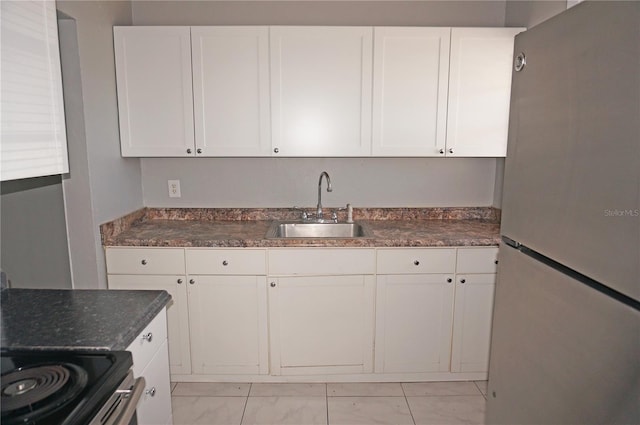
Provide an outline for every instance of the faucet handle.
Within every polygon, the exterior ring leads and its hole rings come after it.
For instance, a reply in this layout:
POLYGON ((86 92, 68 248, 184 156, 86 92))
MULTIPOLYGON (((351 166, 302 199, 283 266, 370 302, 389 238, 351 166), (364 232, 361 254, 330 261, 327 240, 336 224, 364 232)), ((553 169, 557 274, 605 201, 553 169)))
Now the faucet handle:
POLYGON ((295 206, 294 206, 291 208, 295 211, 300 211, 301 213, 301 217, 303 220, 307 220, 309 218, 309 214, 302 208, 295 206))

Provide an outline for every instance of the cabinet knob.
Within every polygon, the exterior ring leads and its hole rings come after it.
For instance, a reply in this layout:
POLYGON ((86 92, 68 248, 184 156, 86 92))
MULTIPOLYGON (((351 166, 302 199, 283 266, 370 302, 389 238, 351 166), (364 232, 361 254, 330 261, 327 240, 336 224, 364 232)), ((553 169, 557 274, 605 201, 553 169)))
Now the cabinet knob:
POLYGON ((147 265, 147 260, 145 259, 144 258, 141 262, 142 265, 147 265))
POLYGON ((453 148, 451 148, 447 151, 451 154, 453 154, 453 148))
POLYGON ((222 264, 223 266, 227 266, 228 265, 228 261, 227 260, 223 260, 222 264))
POLYGON ((444 154, 445 153, 444 149, 440 149, 439 152, 440 154, 444 154))
POLYGON ((187 154, 191 154, 192 152, 192 148, 191 150, 190 148, 186 150, 187 154))
POLYGON ((447 283, 451 283, 452 282, 452 278, 447 278, 447 283))
POLYGON ((275 149, 273 150, 275 154, 276 152, 276 154, 279 153, 279 148, 274 148, 275 149))
POLYGON ((194 283, 195 285, 195 280, 194 279, 190 279, 189 282, 189 283, 193 285, 194 283))
POLYGON ((461 279, 460 282, 462 284, 466 283, 466 279, 461 279))
POLYGON ((180 284, 184 283, 183 282, 183 280, 181 279, 177 279, 177 283, 180 284))
POLYGON ((276 287, 276 283, 275 282, 271 282, 270 285, 272 287, 276 287))
POLYGON ((150 332, 146 333, 148 334, 144 334, 141 336, 142 340, 146 341, 151 342, 153 338, 153 334, 150 332))
POLYGON ((421 263, 417 260, 416 260, 412 263, 416 266, 417 266, 421 263))
POLYGON ((196 150, 197 154, 202 154, 202 149, 199 148, 196 150))
POLYGON ((499 262, 500 261, 496 260, 493 262, 497 265, 499 262))
POLYGON ((156 393, 156 388, 154 387, 151 388, 145 391, 146 394, 152 397, 154 397, 156 393))

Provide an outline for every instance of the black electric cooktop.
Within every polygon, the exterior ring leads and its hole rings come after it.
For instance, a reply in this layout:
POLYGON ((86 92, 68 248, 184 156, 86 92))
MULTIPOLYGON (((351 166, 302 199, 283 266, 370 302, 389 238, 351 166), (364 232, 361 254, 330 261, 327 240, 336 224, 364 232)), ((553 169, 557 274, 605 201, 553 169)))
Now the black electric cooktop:
POLYGON ((131 354, 125 351, 112 352, 104 351, 12 351, 0 351, 1 360, 0 393, 1 424, 6 425, 20 424, 25 425, 75 425, 86 424, 96 414, 122 381, 133 364, 131 354))

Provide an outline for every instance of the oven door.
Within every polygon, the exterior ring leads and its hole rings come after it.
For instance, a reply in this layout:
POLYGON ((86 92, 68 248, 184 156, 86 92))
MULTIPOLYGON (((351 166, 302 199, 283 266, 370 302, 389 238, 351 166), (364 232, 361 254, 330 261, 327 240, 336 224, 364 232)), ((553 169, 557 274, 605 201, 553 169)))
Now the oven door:
POLYGON ((130 370, 125 378, 92 420, 88 425, 133 425, 137 423, 135 414, 138 402, 144 390, 146 383, 144 377, 140 377, 136 379, 133 378, 133 372, 130 370))

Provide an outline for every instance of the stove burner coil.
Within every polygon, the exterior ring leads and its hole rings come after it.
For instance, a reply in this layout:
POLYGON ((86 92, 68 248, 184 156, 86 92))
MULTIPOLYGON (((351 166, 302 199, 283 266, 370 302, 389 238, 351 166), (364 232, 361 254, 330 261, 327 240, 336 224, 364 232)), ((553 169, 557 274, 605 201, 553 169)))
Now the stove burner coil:
POLYGON ((33 420, 40 418, 62 407, 75 398, 85 387, 88 379, 86 371, 80 367, 67 363, 48 364, 18 369, 3 375, 0 394, 1 403, 0 407, 4 424, 5 416, 11 414, 12 422, 14 417, 22 422, 28 419, 33 420))

